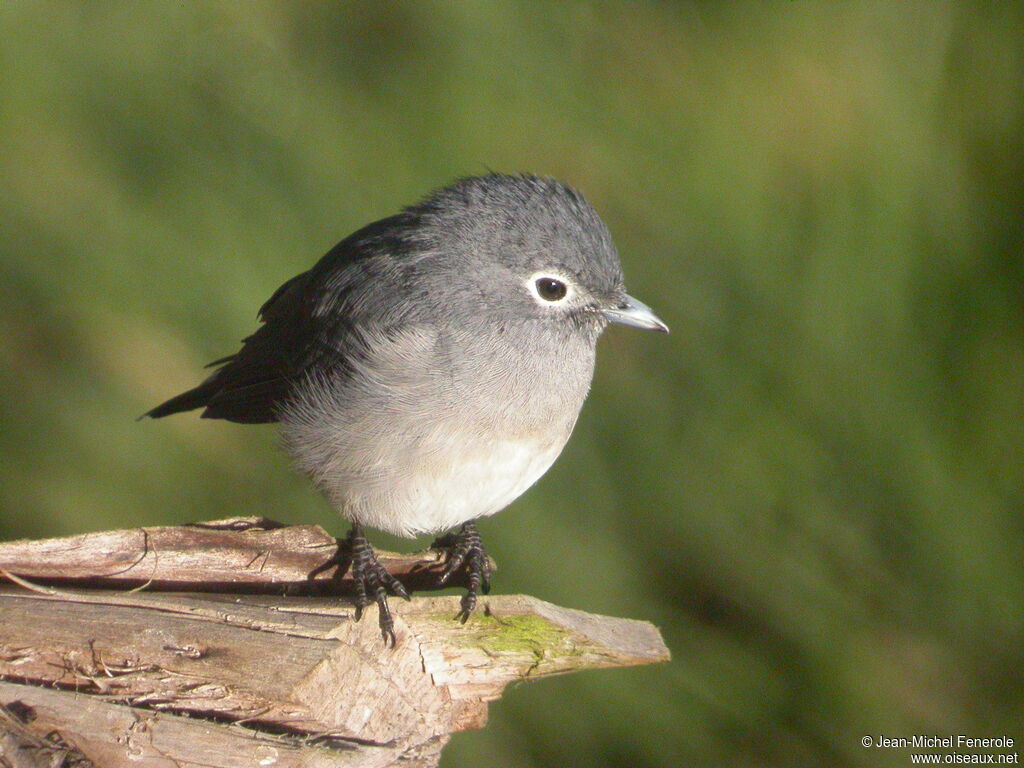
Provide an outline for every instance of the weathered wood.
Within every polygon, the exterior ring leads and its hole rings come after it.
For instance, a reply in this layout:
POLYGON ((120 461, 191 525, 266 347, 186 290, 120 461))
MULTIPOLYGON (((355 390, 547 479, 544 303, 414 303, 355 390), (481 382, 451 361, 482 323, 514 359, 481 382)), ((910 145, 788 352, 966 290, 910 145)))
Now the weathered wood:
MULTIPOLYGON (((322 594, 351 592, 351 577, 347 574, 336 580, 331 563, 338 550, 338 541, 318 525, 286 525, 261 517, 240 517, 182 526, 146 527, 84 534, 54 539, 0 542, 0 568, 42 584, 73 584, 80 587, 129 589, 143 586, 151 590, 296 594, 322 594)), ((405 554, 377 551, 379 561, 410 590, 432 589, 443 566, 443 553, 437 549, 419 553, 405 554)), ((448 586, 465 586, 462 574, 455 574, 448 586)))
MULTIPOLYGON (((13 768, 40 768, 66 764, 70 768, 230 768, 379 768, 394 764, 401 752, 392 746, 324 742, 319 744, 300 737, 262 733, 245 727, 138 709, 76 692, 17 685, 0 681, 0 702, 18 701, 20 710, 30 712, 31 722, 19 725, 20 752, 27 752, 34 762, 13 763, 14 751, 0 752, 0 762, 10 758, 13 768), (62 764, 51 762, 52 756, 73 757, 62 764), (51 745, 56 734, 67 751, 51 745), (44 748, 39 743, 51 742, 44 748)), ((436 764, 444 739, 423 746, 418 753, 410 752, 402 767, 427 768, 436 764)))
MULTIPOLYGON (((0 706, 18 702, 35 712, 34 721, 7 726, 5 748, 16 726, 40 739, 53 731, 97 766, 256 765, 254 748, 264 748, 265 765, 340 766, 434 765, 451 732, 485 725, 487 702, 498 698, 508 682, 588 668, 642 664, 665 660, 669 655, 656 629, 648 623, 590 615, 523 596, 489 596, 465 625, 456 620, 459 597, 418 597, 409 603, 392 599, 397 642, 393 650, 384 646, 372 606, 358 623, 347 599, 268 594, 281 584, 265 577, 268 568, 291 585, 311 562, 281 548, 299 541, 314 542, 315 560, 329 560, 335 543, 301 525, 299 531, 248 522, 237 529, 200 526, 146 530, 145 535, 100 534, 76 538, 70 565, 44 567, 35 556, 60 557, 60 540, 0 545, 0 568, 14 576, 73 583, 70 572, 90 586, 132 573, 148 558, 160 584, 187 583, 211 576, 240 590, 250 583, 258 594, 217 594, 0 586, 0 681, 0 706), (188 553, 188 540, 206 541, 213 530, 220 554, 248 564, 262 556, 264 566, 230 569, 201 553, 188 553), (101 568, 90 569, 81 552, 100 553, 101 568), (109 545, 134 543, 126 555, 109 545), (290 530, 269 542, 264 534, 290 530)), ((417 562, 437 567, 437 554, 404 557, 408 574, 419 573, 417 562)))

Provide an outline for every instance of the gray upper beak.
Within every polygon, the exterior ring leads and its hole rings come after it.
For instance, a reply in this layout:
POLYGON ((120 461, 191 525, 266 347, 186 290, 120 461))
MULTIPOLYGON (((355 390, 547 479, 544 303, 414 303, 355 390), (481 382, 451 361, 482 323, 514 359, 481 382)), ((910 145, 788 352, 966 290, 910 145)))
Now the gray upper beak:
POLYGON ((653 330, 665 333, 669 332, 668 326, 655 314, 651 308, 633 297, 627 295, 617 306, 603 309, 602 314, 611 322, 648 330, 653 330))

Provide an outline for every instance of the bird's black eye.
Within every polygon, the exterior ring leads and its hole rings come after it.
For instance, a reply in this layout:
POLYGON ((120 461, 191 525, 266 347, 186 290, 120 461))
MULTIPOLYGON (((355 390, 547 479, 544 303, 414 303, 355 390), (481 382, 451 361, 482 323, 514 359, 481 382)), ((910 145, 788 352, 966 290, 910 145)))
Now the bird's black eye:
POLYGON ((557 279, 550 277, 540 277, 535 282, 538 295, 544 300, 552 302, 559 301, 565 297, 567 293, 567 287, 565 283, 557 279))

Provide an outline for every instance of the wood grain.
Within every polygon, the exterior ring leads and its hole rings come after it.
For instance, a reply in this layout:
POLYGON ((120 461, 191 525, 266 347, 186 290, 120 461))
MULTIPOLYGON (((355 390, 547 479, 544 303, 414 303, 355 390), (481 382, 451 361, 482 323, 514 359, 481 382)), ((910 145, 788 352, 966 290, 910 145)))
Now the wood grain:
MULTIPOLYGON (((197 526, 119 531, 67 539, 0 544, 0 568, 9 573, 64 586, 29 589, 14 583, 0 589, 0 705, 35 713, 29 722, 0 721, 0 758, 11 739, 42 738, 55 733, 96 766, 226 765, 431 766, 452 732, 485 725, 488 702, 498 698, 509 682, 591 668, 644 664, 666 660, 669 655, 656 628, 648 623, 593 615, 517 595, 491 595, 465 624, 458 622, 459 597, 447 596, 392 600, 397 642, 393 650, 384 646, 372 606, 359 622, 346 598, 280 594, 280 584, 295 584, 310 565, 332 557, 335 542, 314 526, 281 527, 266 521, 243 520, 197 526), (232 584, 233 593, 99 590, 96 584, 129 586, 149 572, 143 584, 232 584), (59 558, 69 551, 67 563, 39 562, 59 558)), ((437 566, 441 555, 394 556, 407 575, 437 566)))

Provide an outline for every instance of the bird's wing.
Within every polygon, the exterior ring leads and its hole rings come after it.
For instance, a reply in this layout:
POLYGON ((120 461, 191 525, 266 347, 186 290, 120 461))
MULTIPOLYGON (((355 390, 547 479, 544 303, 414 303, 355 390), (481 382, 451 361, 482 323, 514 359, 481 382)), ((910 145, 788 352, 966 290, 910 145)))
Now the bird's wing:
POLYGON ((261 326, 244 340, 242 348, 235 354, 219 361, 220 367, 197 389, 206 391, 204 418, 221 418, 242 423, 263 423, 275 421, 277 408, 287 396, 295 379, 303 370, 302 361, 317 343, 319 329, 309 323, 302 305, 310 273, 306 272, 293 278, 280 287, 260 310, 261 326))
POLYGON ((344 373, 347 342, 353 328, 365 323, 399 326, 402 319, 402 302, 386 301, 389 291, 400 278, 403 244, 394 239, 396 224, 393 217, 368 226, 335 246, 316 266, 281 285, 259 311, 260 327, 244 341, 240 351, 213 364, 221 366, 197 387, 152 410, 149 415, 156 417, 204 406, 203 418, 218 418, 245 423, 277 422, 279 409, 301 379, 312 372, 344 373))

